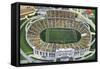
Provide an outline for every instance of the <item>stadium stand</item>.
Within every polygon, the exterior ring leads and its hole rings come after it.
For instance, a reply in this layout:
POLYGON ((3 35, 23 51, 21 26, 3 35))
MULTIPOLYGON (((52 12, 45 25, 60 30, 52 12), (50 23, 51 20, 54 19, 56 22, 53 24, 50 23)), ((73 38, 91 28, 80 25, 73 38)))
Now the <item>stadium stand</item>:
MULTIPOLYGON (((74 58, 79 57, 83 55, 84 55, 84 54, 88 49, 90 47, 89 44, 91 40, 91 36, 90 31, 85 24, 80 21, 76 21, 76 16, 79 15, 75 13, 67 10, 51 10, 47 11, 47 12, 45 16, 45 19, 42 19, 33 23, 32 22, 28 30, 27 35, 27 39, 29 43, 30 41, 30 45, 31 43, 33 47, 36 47, 32 49, 35 50, 34 54, 39 55, 43 58, 41 59, 47 60, 51 60, 51 59, 53 60, 58 59, 56 58, 60 56, 57 56, 56 53, 57 55, 57 51, 61 51, 61 53, 67 52, 67 49, 69 49, 68 51, 74 50, 71 52, 74 53, 73 59, 74 58), (73 38, 74 37, 76 39, 77 42, 71 43, 62 43, 64 44, 56 43, 50 43, 43 41, 40 37, 41 32, 44 32, 42 31, 49 28, 60 28, 71 29, 70 31, 74 32, 72 33, 71 34, 75 33, 74 34, 73 38), (79 41, 77 41, 77 39, 80 37, 76 35, 78 34, 73 30, 75 30, 79 32, 81 36, 79 41)), ((47 39, 49 40, 50 38, 49 37, 45 37, 47 41, 47 39)), ((49 35, 48 30, 46 34, 47 35, 49 35)), ((62 55, 61 57, 65 57, 65 54, 64 56, 62 55)), ((63 36, 64 38, 68 36, 63 36)), ((67 54, 68 54, 72 53, 70 52, 68 53, 67 54)), ((67 58, 68 55, 66 56, 67 58)), ((22 12, 24 12, 23 10, 22 12)), ((61 42, 63 42, 62 40, 61 42)), ((60 39, 60 36, 59 37, 60 39)))

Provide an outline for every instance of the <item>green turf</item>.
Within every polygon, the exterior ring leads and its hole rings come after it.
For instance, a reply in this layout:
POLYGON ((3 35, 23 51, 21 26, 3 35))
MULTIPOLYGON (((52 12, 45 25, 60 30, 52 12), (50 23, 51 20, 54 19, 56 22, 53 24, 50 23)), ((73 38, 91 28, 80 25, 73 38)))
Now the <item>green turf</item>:
POLYGON ((20 53, 20 60, 25 60, 25 59, 20 53))
POLYGON ((20 46, 23 51, 27 54, 30 53, 32 53, 32 49, 28 44, 25 38, 25 25, 27 24, 25 24, 20 31, 20 46))
POLYGON ((22 19, 24 20, 20 20, 20 27, 24 22, 28 19, 22 19))
POLYGON ((77 42, 80 40, 81 36, 81 34, 77 31, 73 29, 57 28, 47 28, 49 29, 44 29, 46 30, 42 31, 42 33, 40 33, 40 38, 44 41, 50 43, 58 43, 63 44, 66 43, 64 44, 77 42))
POLYGON ((92 56, 86 59, 87 60, 96 60, 96 54, 93 54, 92 56))

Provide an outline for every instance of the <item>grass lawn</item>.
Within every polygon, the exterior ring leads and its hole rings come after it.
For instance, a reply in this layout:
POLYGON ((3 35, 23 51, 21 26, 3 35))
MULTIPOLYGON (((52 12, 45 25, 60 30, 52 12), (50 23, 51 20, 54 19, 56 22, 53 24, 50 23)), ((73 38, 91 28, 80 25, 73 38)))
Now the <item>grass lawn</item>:
POLYGON ((20 31, 20 45, 21 49, 27 54, 30 53, 32 53, 32 49, 28 44, 25 38, 25 26, 27 23, 22 27, 22 29, 20 31))
POLYGON ((20 20, 20 27, 24 22, 28 19, 22 19, 24 20, 20 20))

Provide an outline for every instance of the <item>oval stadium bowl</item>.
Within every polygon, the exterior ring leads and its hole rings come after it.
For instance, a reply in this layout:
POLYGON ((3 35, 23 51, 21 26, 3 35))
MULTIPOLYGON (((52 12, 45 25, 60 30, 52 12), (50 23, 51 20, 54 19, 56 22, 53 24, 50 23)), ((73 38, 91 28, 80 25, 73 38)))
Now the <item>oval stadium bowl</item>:
POLYGON ((39 16, 38 19, 33 19, 34 21, 29 22, 26 28, 26 40, 30 46, 33 50, 33 55, 32 57, 42 60, 57 61, 69 61, 73 60, 75 61, 80 59, 84 56, 86 52, 88 52, 91 46, 91 42, 92 36, 90 32, 90 30, 87 24, 83 22, 84 16, 81 15, 76 12, 68 10, 50 10, 46 11, 46 12, 45 16, 39 16), (81 19, 78 18, 82 17, 81 18, 81 19))

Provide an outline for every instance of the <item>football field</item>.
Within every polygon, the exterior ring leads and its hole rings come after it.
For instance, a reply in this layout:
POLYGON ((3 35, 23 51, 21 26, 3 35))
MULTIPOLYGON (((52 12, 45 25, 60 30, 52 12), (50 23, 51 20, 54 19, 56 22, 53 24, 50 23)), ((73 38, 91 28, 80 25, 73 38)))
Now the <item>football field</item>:
POLYGON ((70 29, 66 28, 68 29, 64 28, 49 28, 45 30, 40 34, 41 39, 46 42, 51 43, 58 43, 62 44, 73 43, 79 41, 81 37, 81 34, 77 31, 73 29, 70 29))

